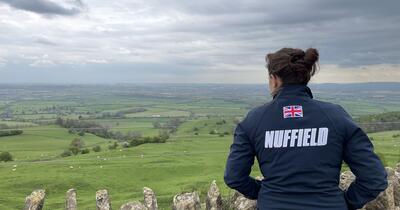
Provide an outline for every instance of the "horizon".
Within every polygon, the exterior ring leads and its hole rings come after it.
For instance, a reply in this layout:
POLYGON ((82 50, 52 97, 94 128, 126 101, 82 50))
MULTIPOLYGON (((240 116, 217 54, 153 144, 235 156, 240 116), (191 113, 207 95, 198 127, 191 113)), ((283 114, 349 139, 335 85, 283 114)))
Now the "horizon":
MULTIPOLYGON (((0 82, 0 86, 3 85, 14 85, 19 86, 17 85, 38 86, 42 85, 57 86, 75 86, 73 85, 82 86, 103 86, 101 85, 107 86, 130 85, 268 85, 268 82, 264 83, 216 83, 194 82, 195 83, 187 82, 142 82, 120 83, 49 83, 51 82, 43 83, 38 82, 36 83, 8 83, 0 82)), ((375 84, 396 84, 400 85, 400 82, 389 81, 387 82, 358 82, 336 83, 332 82, 314 83, 308 83, 307 86, 320 85, 342 85, 375 84)))

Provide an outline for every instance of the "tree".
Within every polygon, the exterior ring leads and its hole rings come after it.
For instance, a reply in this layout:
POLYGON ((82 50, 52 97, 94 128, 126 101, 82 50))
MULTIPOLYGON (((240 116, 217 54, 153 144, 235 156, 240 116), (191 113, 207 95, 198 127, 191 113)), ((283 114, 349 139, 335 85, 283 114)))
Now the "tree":
POLYGON ((71 141, 70 146, 71 147, 75 147, 79 149, 83 148, 84 144, 84 141, 83 140, 79 138, 75 138, 75 139, 71 141))
POLYGON ((95 152, 100 152, 101 151, 101 147, 98 145, 95 146, 91 149, 95 152))
POLYGON ((118 147, 118 143, 116 142, 113 143, 115 144, 109 145, 108 149, 109 147, 109 150, 112 150, 117 148, 118 147))
POLYGON ((76 147, 72 147, 68 149, 70 150, 69 151, 73 153, 75 155, 77 155, 80 151, 80 149, 76 147))
POLYGON ((67 157, 72 155, 72 152, 69 150, 65 150, 62 154, 61 152, 61 157, 67 157))
POLYGON ((75 138, 75 139, 71 141, 69 150, 75 155, 76 155, 81 152, 81 148, 82 149, 84 145, 84 141, 83 140, 79 138, 75 138))
POLYGON ((143 135, 139 132, 135 131, 130 131, 129 133, 128 131, 127 138, 128 139, 135 139, 143 137, 141 136, 143 135))
POLYGON ((4 151, 6 152, 1 152, 0 155, 0 161, 8 162, 9 161, 13 161, 13 157, 10 152, 4 151))
POLYGON ((86 133, 82 130, 78 132, 79 137, 80 136, 84 136, 85 134, 86 133))
POLYGON ((153 128, 157 129, 160 128, 161 128, 161 123, 157 121, 153 122, 153 128))
POLYGON ((23 133, 23 131, 18 129, 16 130, 5 130, 1 131, 0 129, 0 137, 3 136, 8 136, 19 135, 23 133))
POLYGON ((164 142, 168 139, 169 139, 170 136, 169 135, 167 130, 162 130, 160 131, 159 132, 159 136, 164 142))
POLYGON ((91 151, 87 148, 81 150, 81 154, 87 154, 91 151))

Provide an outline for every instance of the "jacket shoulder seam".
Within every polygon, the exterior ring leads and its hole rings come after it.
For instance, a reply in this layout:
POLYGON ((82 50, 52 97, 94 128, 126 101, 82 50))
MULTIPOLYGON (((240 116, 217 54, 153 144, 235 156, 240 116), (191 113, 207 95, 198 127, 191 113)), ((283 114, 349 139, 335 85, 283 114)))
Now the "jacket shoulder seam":
POLYGON ((329 115, 321 106, 316 100, 316 103, 319 108, 324 114, 330 122, 332 125, 332 126, 337 134, 340 135, 344 140, 345 138, 345 136, 340 133, 335 124, 334 121, 329 115))

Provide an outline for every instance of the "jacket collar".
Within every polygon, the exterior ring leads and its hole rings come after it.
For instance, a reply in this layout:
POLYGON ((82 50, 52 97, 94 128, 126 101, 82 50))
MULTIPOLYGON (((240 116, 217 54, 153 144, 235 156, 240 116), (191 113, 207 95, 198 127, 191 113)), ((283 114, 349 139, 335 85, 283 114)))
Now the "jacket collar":
POLYGON ((306 97, 313 98, 313 95, 310 88, 306 85, 302 84, 285 84, 281 86, 281 87, 276 93, 273 97, 273 99, 283 96, 289 96, 298 97, 298 96, 302 97, 306 97))

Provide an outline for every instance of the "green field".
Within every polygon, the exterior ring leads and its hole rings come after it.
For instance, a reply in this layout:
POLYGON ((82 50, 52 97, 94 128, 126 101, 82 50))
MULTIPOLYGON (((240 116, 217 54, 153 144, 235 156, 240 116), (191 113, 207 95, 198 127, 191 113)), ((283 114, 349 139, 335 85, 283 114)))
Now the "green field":
MULTIPOLYGON (((113 206, 118 207, 125 202, 142 199, 142 187, 146 186, 155 190, 161 208, 166 209, 170 206, 173 195, 183 191, 199 190, 203 202, 211 180, 216 179, 225 197, 230 192, 223 183, 223 169, 232 139, 230 135, 222 137, 206 134, 211 126, 204 126, 205 121, 212 126, 217 119, 188 121, 182 125, 182 129, 165 144, 147 144, 132 148, 120 148, 110 151, 106 149, 108 141, 88 134, 83 137, 88 147, 97 144, 102 145, 105 151, 64 158, 54 157, 61 153, 68 145, 69 141, 76 136, 67 133, 65 129, 49 126, 27 130, 22 136, 4 137, 0 139, 2 150, 6 149, 15 155, 16 161, 0 164, 0 171, 3 180, 0 185, 0 209, 20 209, 24 203, 24 199, 33 189, 42 188, 47 190, 45 209, 63 209, 65 191, 71 188, 76 188, 78 192, 78 200, 80 209, 95 209, 94 194, 98 189, 108 189, 111 195, 113 206), (194 126, 199 128, 199 136, 193 136, 191 130, 194 126), (46 133, 45 137, 39 133, 46 133)), ((400 161, 400 137, 393 138, 393 134, 400 133, 400 131, 392 131, 370 134, 374 139, 375 150, 379 154, 383 154, 382 158, 387 165, 391 166, 400 161)), ((257 167, 254 167, 254 175, 259 175, 257 167)), ((223 127, 213 129, 229 129, 223 127)))
MULTIPOLYGON (((45 188, 48 193, 45 209, 62 209, 64 201, 65 191, 70 188, 76 188, 78 192, 80 209, 94 209, 94 194, 97 189, 107 188, 111 193, 113 205, 118 206, 133 199, 142 199, 141 188, 147 185, 156 191, 160 207, 166 208, 170 205, 173 195, 182 191, 199 190, 204 196, 210 182, 215 178, 226 194, 227 190, 223 185, 222 179, 223 169, 231 140, 230 136, 220 137, 216 135, 205 134, 189 137, 190 133, 183 132, 171 138, 169 142, 162 144, 147 144, 132 148, 99 152, 65 158, 53 158, 53 156, 62 152, 74 136, 59 129, 47 130, 51 127, 42 127, 49 135, 44 138, 34 134, 39 131, 26 131, 22 136, 8 137, 0 139, 2 146, 15 155, 18 160, 0 165, 0 172, 4 181, 0 185, 0 189, 12 189, 12 195, 6 191, 0 192, 1 202, 0 209, 19 209, 24 202, 24 197, 36 188, 45 188), (33 141, 40 141, 42 148, 31 146, 33 141), (22 145, 33 149, 31 151, 19 151, 22 145), (51 160, 41 160, 41 153, 46 155, 51 160)), ((98 139, 85 135, 85 143, 95 144, 99 143, 98 139)), ((109 141, 105 140, 101 145, 107 146, 109 141)))
MULTIPOLYGON (((155 87, 89 87, 85 88, 70 86, 51 91, 41 87, 32 87, 20 92, 17 96, 4 94, 6 99, 0 99, 0 129, 23 129, 23 135, 0 137, 0 152, 7 151, 13 155, 14 161, 8 162, 0 162, 0 210, 22 209, 26 196, 36 189, 45 189, 47 193, 44 210, 64 209, 65 192, 71 188, 77 189, 79 210, 95 209, 95 192, 100 189, 106 189, 110 191, 112 205, 116 210, 125 202, 143 199, 142 188, 146 186, 155 190, 160 209, 170 209, 173 196, 184 191, 199 191, 203 203, 211 181, 215 179, 225 197, 232 193, 223 183, 223 173, 235 125, 247 112, 250 108, 268 101, 251 86, 236 88, 231 93, 222 87, 203 88, 197 89, 190 86, 179 86, 183 90, 177 91, 175 86, 160 88, 165 92, 161 92, 155 87), (86 132, 81 136, 55 124, 57 117, 96 123, 122 135, 134 132, 146 137, 154 137, 170 127, 165 127, 171 120, 179 118, 183 121, 170 136, 166 143, 148 143, 133 147, 125 148, 120 145, 111 151, 108 147, 118 140, 102 138, 86 132), (68 148, 71 141, 76 138, 81 138, 84 142, 84 148, 90 149, 90 153, 61 158, 60 154, 68 148), (124 113, 133 108, 144 108, 145 110, 134 113, 124 113), (103 149, 99 152, 95 152, 91 149, 97 145, 103 149), (121 111, 122 115, 113 115, 121 111), (162 127, 155 127, 156 122, 162 127)), ((347 95, 335 96, 339 93, 322 93, 329 101, 341 103, 352 115, 374 114, 389 111, 398 111, 399 97, 389 103, 382 102, 381 98, 371 101, 366 94, 356 99, 347 95)), ((400 161, 400 130, 370 133, 376 151, 386 166, 393 166, 400 161)), ((254 165, 253 176, 260 175, 258 167, 254 165)), ((345 164, 341 170, 349 169, 345 164)), ((393 98, 392 92, 387 94, 393 98)))

